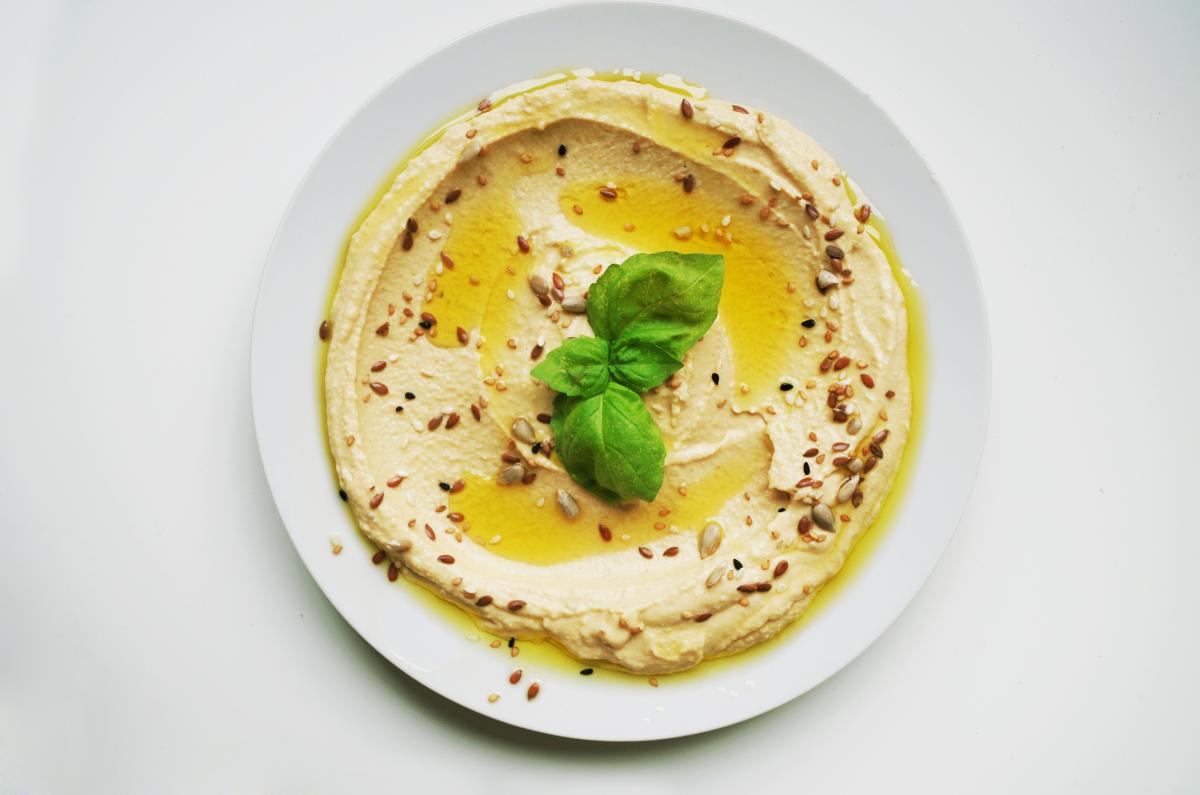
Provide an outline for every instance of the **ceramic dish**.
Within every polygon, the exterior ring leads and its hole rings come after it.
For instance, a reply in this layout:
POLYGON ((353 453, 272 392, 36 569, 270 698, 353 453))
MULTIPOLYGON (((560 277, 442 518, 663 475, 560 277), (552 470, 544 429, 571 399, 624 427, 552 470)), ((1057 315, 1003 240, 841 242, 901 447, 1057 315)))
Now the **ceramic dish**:
POLYGON ((351 118, 318 158, 299 187, 281 223, 265 267, 255 314, 251 357, 253 406, 261 456, 276 504, 297 550, 325 595, 362 636, 401 670, 444 696, 489 717, 538 731, 575 738, 624 741, 667 738, 710 730, 755 716, 806 692, 840 669, 878 637, 924 583, 951 537, 968 497, 979 460, 987 414, 990 364, 983 303, 967 246, 947 200, 912 145, 866 95, 794 45, 727 18, 667 6, 594 4, 548 10, 508 20, 456 41, 394 79, 351 118), (870 531, 848 567, 808 615, 770 642, 741 655, 654 680, 606 671, 580 677, 583 666, 540 644, 520 644, 522 669, 543 688, 535 701, 507 683, 513 652, 410 583, 389 581, 371 561, 374 548, 359 535, 339 498, 326 449, 319 387, 320 347, 316 333, 349 232, 405 156, 432 130, 499 87, 576 66, 608 71, 626 67, 681 75, 719 97, 770 110, 808 133, 833 153, 888 223, 901 256, 921 288, 925 373, 913 389, 921 419, 910 441, 908 474, 892 498, 885 522, 870 531), (588 37, 560 36, 561 30, 588 30, 588 37))

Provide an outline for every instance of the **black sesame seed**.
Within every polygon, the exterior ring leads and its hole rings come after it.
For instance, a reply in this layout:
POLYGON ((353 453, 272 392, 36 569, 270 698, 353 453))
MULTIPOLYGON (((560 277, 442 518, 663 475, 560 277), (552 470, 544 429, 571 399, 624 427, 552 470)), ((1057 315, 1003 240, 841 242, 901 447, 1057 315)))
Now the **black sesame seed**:
POLYGON ((536 454, 540 452, 542 448, 542 442, 535 442, 531 447, 532 453, 536 454))
POLYGON ((735 570, 741 570, 743 567, 743 565, 737 558, 733 559, 733 563, 735 570))
POLYGON ((439 482, 439 488, 444 491, 449 492, 451 488, 451 484, 444 482, 439 482))
POLYGON ((786 508, 785 507, 781 507, 777 509, 778 514, 779 513, 781 513, 785 512, 786 508))
POLYGON ((406 392, 405 391, 404 396, 406 400, 412 400, 416 397, 414 393, 410 392, 406 392))
POLYGON ((341 500, 345 502, 348 501, 348 496, 347 492, 343 489, 339 489, 338 494, 341 500))
POLYGON ((588 676, 593 675, 594 669, 589 667, 582 669, 579 673, 584 676, 588 676))
POLYGON ((785 382, 779 385, 780 390, 786 392, 792 390, 795 386, 791 383, 785 382))
POLYGON ((511 648, 515 645, 515 637, 510 637, 508 640, 508 647, 511 648))
POLYGON ((810 475, 811 471, 809 463, 806 460, 803 465, 803 471, 805 475, 810 475))
POLYGON ((803 321, 801 325, 806 328, 813 328, 816 324, 816 320, 810 318, 803 321))
POLYGON ((714 372, 711 376, 712 381, 715 385, 719 385, 720 377, 718 373, 714 372))
POLYGON ((395 412, 398 413, 402 413, 404 410, 403 406, 399 405, 398 404, 395 408, 395 412))
POLYGON ((565 156, 567 153, 567 148, 564 144, 560 144, 557 151, 559 156, 565 156))
POLYGON ((432 328, 432 322, 423 320, 417 324, 422 328, 427 330, 432 328))

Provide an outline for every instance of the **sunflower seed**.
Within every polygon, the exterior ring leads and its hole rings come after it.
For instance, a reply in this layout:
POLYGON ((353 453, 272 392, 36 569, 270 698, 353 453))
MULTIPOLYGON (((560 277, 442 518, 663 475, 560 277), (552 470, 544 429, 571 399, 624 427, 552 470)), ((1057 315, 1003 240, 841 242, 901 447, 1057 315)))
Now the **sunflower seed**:
POLYGON ((818 502, 813 505, 811 513, 813 522, 822 529, 828 530, 832 530, 834 526, 834 517, 830 508, 823 503, 818 502))
POLYGON ((846 480, 837 492, 837 503, 841 504, 850 500, 861 479, 860 475, 854 475, 846 480))
POLYGON ((816 277, 816 284, 819 290, 823 292, 833 286, 837 285, 840 281, 836 274, 826 270, 821 270, 816 277))
POLYGON ((531 290, 538 296, 549 294, 549 285, 545 277, 541 273, 534 272, 529 275, 528 280, 531 290))
POLYGON ((700 557, 703 559, 715 553, 722 540, 723 533, 721 525, 715 522, 709 522, 703 529, 700 536, 700 557))
POLYGON ((852 474, 858 474, 862 472, 864 467, 863 461, 858 458, 853 458, 846 467, 852 474))
POLYGON ((578 504, 572 495, 562 489, 558 489, 556 497, 558 505, 568 520, 574 519, 579 515, 580 511, 578 504))
POLYGON ((510 485, 519 481, 525 476, 525 469, 523 465, 519 464, 514 464, 501 469, 497 478, 497 482, 502 485, 510 485))
POLYGON ((855 417, 850 420, 847 426, 847 432, 853 435, 858 433, 862 427, 861 418, 855 417))
POLYGON ((532 425, 523 417, 515 419, 512 424, 511 429, 513 436, 523 443, 530 444, 534 443, 536 439, 532 425))
POLYGON ((582 296, 570 295, 564 297, 561 302, 562 309, 567 312, 573 314, 582 314, 586 312, 587 302, 582 296))
POLYGON ((705 585, 707 588, 711 588, 715 586, 724 578, 727 568, 725 564, 721 564, 712 570, 705 581, 705 585))

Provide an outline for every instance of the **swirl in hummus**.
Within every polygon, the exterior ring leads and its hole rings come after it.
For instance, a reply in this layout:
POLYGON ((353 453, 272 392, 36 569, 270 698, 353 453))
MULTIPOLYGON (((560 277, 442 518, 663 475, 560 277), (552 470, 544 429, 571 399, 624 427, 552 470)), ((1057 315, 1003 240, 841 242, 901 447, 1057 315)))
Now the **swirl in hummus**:
POLYGON ((353 237, 323 336, 329 341, 325 386, 329 437, 340 484, 361 528, 397 570, 468 613, 486 630, 507 636, 549 639, 579 660, 645 673, 671 672, 763 642, 801 614, 877 516, 896 475, 908 433, 911 406, 905 301, 888 262, 865 227, 870 208, 851 204, 833 157, 791 125, 766 113, 716 100, 696 100, 641 82, 577 78, 481 105, 410 161, 353 237), (569 337, 591 334, 584 311, 589 286, 607 268, 638 251, 723 253, 726 276, 717 320, 674 375, 644 398, 667 444, 665 481, 655 502, 610 506, 572 481, 554 455, 549 420, 554 393, 529 373, 542 355, 569 337))

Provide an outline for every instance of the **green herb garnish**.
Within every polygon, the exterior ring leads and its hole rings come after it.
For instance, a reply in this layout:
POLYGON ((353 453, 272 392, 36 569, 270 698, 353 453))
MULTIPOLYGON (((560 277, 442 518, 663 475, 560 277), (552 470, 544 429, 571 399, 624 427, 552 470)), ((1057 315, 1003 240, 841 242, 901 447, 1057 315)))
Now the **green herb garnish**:
POLYGON ((683 355, 706 333, 715 320, 724 277, 724 258, 720 255, 662 252, 634 255, 620 265, 609 268, 588 290, 587 318, 596 336, 569 338, 530 372, 557 392, 552 418, 557 453, 573 480, 610 502, 638 498, 652 502, 662 485, 666 450, 662 435, 639 394, 659 385, 682 366, 683 355))

